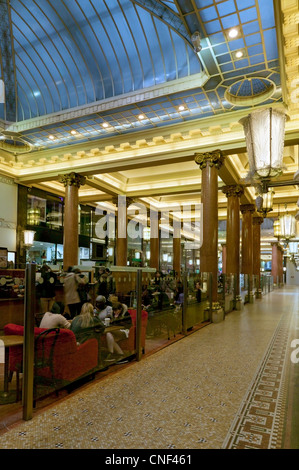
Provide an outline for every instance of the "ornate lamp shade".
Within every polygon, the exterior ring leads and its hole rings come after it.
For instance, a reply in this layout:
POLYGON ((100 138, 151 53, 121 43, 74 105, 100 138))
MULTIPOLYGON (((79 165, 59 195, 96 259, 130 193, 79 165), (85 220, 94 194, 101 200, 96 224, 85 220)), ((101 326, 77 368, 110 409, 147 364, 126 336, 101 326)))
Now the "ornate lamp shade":
POLYGON ((35 231, 28 230, 24 230, 23 232, 24 238, 24 245, 28 247, 32 246, 34 242, 34 239, 35 231))
POLYGON ((272 211, 273 209, 273 199, 274 191, 271 190, 265 193, 264 193, 256 199, 257 211, 263 213, 264 217, 266 217, 268 212, 272 211))
POLYGON ((273 224, 274 236, 279 239, 281 238, 281 234, 280 219, 276 219, 278 220, 275 220, 273 224))
POLYGON ((243 125, 246 141, 250 171, 248 176, 255 179, 267 179, 281 175, 283 168, 283 154, 285 126, 286 116, 284 112, 271 108, 254 111, 246 117, 238 121, 243 125))
POLYGON ((280 220, 281 238, 286 240, 287 241, 296 236, 296 221, 295 219, 292 215, 286 214, 280 218, 280 220))
POLYGON ((146 239, 146 241, 150 240, 150 227, 144 227, 143 230, 143 237, 145 241, 146 239))

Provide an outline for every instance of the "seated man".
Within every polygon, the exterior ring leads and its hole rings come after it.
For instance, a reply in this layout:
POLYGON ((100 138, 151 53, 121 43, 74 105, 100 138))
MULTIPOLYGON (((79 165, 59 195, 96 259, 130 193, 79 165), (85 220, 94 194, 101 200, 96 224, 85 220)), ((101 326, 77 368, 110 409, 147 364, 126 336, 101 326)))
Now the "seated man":
POLYGON ((101 295, 100 295, 96 297, 94 312, 94 315, 100 319, 102 321, 106 318, 112 318, 112 308, 109 304, 108 306, 107 303, 105 296, 101 295))
POLYGON ((105 360, 107 362, 112 362, 116 361, 117 365, 129 361, 124 358, 124 352, 121 348, 118 342, 124 339, 128 338, 130 328, 132 325, 132 320, 129 312, 128 311, 128 307, 124 304, 118 302, 112 305, 112 317, 111 322, 113 326, 119 327, 118 329, 114 329, 113 332, 106 332, 106 338, 108 351, 108 355, 105 360))
POLYGON ((46 329, 55 328, 62 328, 69 329, 71 325, 71 323, 61 314, 61 310, 59 305, 55 302, 52 307, 50 311, 45 313, 42 319, 40 324, 40 328, 48 328, 46 329))

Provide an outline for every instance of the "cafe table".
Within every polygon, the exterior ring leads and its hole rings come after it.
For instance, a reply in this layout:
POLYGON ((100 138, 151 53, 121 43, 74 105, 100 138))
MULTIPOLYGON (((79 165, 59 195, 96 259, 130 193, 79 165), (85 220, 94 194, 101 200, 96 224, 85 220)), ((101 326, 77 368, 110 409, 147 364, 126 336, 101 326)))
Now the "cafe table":
POLYGON ((18 390, 9 390, 9 355, 10 347, 23 345, 24 341, 24 336, 20 335, 4 335, 0 337, 0 346, 1 344, 1 340, 4 344, 4 389, 0 393, 0 404, 7 404, 17 402, 18 390))

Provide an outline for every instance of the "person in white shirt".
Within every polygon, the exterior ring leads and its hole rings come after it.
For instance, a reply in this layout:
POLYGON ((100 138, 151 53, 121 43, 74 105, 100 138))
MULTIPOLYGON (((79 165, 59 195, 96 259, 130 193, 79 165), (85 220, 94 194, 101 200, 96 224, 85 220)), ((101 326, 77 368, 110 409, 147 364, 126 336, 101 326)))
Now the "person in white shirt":
POLYGON ((60 328, 69 329, 71 325, 71 324, 60 312, 60 308, 58 304, 54 303, 51 309, 51 311, 45 313, 42 319, 39 327, 42 328, 48 328, 46 329, 55 328, 60 328))
POLYGON ((95 302, 94 315, 96 316, 102 321, 106 318, 112 318, 113 316, 112 310, 112 306, 108 305, 107 306, 106 299, 103 295, 98 295, 95 302))

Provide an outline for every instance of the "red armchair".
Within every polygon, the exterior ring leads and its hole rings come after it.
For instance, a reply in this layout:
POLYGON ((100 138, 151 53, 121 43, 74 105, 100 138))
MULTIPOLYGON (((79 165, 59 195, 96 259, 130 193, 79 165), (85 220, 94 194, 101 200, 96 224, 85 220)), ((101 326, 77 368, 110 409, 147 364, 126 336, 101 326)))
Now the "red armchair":
MULTIPOLYGON (((132 320, 132 325, 129 330, 129 337, 118 342, 122 350, 132 352, 136 350, 136 310, 128 309, 132 320)), ((145 346, 146 332, 148 317, 148 312, 142 310, 141 327, 141 346, 144 354, 145 346)), ((104 334, 101 339, 101 344, 106 346, 106 335, 104 334)))
MULTIPOLYGON (((120 347, 124 350, 130 351, 134 351, 136 348, 136 310, 131 309, 127 310, 129 311, 132 321, 132 325, 129 331, 129 335, 128 338, 123 340, 119 342, 120 347)), ((144 311, 142 311, 141 318, 141 346, 144 353, 145 347, 146 332, 148 317, 148 312, 144 311)))
MULTIPOLYGON (((47 329, 35 327, 34 332, 36 345, 35 356, 35 362, 40 364, 42 352, 41 348, 43 348, 43 353, 46 358, 52 352, 53 354, 51 368, 47 364, 43 367, 39 367, 35 374, 46 379, 54 378, 56 384, 60 383, 64 385, 68 384, 94 371, 98 365, 98 342, 96 338, 91 339, 78 346, 73 331, 66 329, 58 329, 58 334, 56 338, 54 330, 47 335, 43 335, 37 340, 40 334, 48 330, 47 329), (55 338, 55 345, 52 349, 54 339, 55 338)), ((9 361, 9 369, 11 377, 15 371, 18 376, 22 369, 23 347, 15 346, 10 348, 9 361)), ((5 335, 24 335, 24 326, 13 324, 7 324, 4 328, 5 335)))

